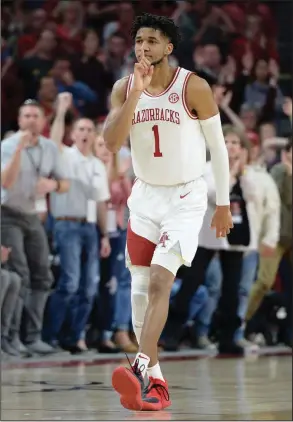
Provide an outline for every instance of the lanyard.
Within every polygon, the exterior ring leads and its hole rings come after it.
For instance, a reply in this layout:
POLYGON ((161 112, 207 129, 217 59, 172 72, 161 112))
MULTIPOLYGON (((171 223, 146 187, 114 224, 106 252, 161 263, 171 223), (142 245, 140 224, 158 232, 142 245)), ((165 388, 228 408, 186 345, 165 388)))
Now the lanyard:
POLYGON ((32 164, 38 178, 40 175, 40 171, 42 167, 43 157, 43 149, 40 145, 39 147, 40 151, 39 164, 38 166, 35 160, 29 150, 30 149, 25 149, 26 152, 29 159, 31 163, 32 164))

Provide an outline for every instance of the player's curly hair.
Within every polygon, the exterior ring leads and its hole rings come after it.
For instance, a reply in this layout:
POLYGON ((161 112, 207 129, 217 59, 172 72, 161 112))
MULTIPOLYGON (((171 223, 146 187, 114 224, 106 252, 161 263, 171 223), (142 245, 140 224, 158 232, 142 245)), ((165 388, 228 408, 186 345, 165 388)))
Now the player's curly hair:
POLYGON ((173 20, 164 16, 160 16, 146 13, 136 17, 132 26, 131 33, 132 38, 135 39, 137 33, 139 29, 143 27, 152 28, 156 30, 160 30, 170 41, 173 45, 175 50, 176 49, 181 39, 180 31, 178 27, 173 20))

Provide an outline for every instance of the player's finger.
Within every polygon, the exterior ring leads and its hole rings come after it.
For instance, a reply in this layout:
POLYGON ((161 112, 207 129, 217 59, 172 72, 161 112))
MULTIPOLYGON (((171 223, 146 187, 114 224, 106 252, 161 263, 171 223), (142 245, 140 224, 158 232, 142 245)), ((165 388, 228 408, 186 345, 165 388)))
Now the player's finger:
POLYGON ((143 64, 144 62, 149 68, 151 65, 151 63, 145 56, 142 60, 143 64))
POLYGON ((140 63, 140 65, 144 67, 144 69, 147 69, 148 70, 150 66, 147 64, 145 60, 142 60, 140 63))
POLYGON ((145 66, 149 69, 151 65, 150 61, 149 61, 145 58, 141 61, 141 65, 142 64, 145 66))
POLYGON ((154 67, 155 66, 151 65, 148 71, 148 76, 152 76, 154 71, 154 67))
POLYGON ((142 49, 140 60, 141 61, 145 58, 144 51, 144 49, 142 49))

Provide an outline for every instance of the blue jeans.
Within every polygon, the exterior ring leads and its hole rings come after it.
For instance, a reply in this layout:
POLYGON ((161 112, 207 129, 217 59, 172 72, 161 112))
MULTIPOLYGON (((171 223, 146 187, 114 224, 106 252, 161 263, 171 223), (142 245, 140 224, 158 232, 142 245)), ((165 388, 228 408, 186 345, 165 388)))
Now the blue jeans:
POLYGON ((118 287, 116 299, 115 326, 117 330, 128 331, 130 326, 131 320, 131 277, 130 273, 128 269, 125 265, 125 256, 126 236, 127 230, 121 230, 120 233, 119 240, 117 243, 117 251, 116 260, 114 268, 118 282, 118 287))
MULTIPOLYGON (((249 295, 251 288, 256 278, 257 269, 258 263, 258 251, 251 251, 243 257, 242 268, 242 272, 241 279, 239 287, 239 301, 238 314, 243 321, 247 310, 249 295)), ((244 337, 244 331, 245 327, 242 326, 237 329, 235 333, 235 338, 234 336, 236 342, 240 340, 244 337)))
POLYGON ((215 257, 211 261, 206 272, 204 285, 207 289, 208 293, 208 297, 206 305, 202 308, 197 317, 196 332, 198 337, 205 336, 209 335, 210 324, 214 313, 217 307, 221 291, 222 277, 221 273, 221 269, 219 259, 215 257))
POLYGON ((94 298, 96 294, 99 280, 99 256, 98 233, 95 224, 89 223, 82 223, 70 221, 56 221, 54 229, 56 249, 60 257, 60 277, 58 281, 56 289, 50 297, 48 308, 48 323, 44 330, 44 337, 49 343, 53 344, 57 342, 59 334, 66 317, 70 322, 70 344, 76 344, 81 338, 91 311, 94 298))

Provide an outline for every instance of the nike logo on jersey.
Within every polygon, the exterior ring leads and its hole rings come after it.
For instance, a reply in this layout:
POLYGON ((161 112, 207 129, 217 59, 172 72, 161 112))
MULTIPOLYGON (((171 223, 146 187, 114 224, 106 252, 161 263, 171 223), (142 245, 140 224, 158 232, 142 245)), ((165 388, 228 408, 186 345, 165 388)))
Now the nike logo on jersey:
POLYGON ((183 199, 184 198, 191 193, 191 191, 183 195, 180 195, 180 199, 183 199))

